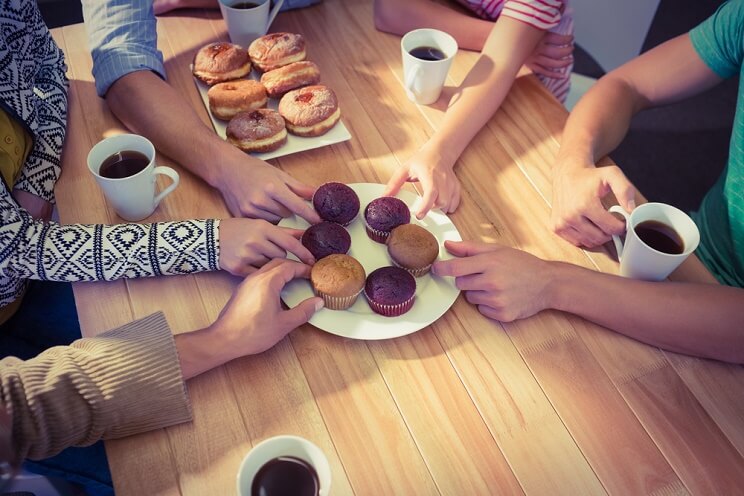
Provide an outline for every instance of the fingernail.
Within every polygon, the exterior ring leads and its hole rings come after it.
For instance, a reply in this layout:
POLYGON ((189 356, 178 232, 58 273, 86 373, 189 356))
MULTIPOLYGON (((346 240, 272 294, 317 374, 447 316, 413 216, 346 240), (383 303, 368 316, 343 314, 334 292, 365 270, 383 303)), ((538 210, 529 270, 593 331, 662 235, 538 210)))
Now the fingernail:
POLYGON ((324 302, 322 299, 318 299, 315 304, 315 310, 318 311, 324 307, 324 302))

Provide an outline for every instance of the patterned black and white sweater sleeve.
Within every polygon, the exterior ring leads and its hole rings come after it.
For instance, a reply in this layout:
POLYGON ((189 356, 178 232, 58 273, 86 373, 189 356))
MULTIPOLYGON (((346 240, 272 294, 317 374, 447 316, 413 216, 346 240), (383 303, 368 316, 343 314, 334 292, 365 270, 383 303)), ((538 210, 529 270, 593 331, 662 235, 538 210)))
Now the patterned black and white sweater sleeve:
POLYGON ((0 215, 2 222, 0 229, 0 307, 10 303, 22 293, 26 279, 62 281, 95 281, 182 274, 219 270, 219 220, 197 220, 143 224, 91 225, 63 225, 34 220, 28 212, 18 206, 5 188, 0 188, 0 215))

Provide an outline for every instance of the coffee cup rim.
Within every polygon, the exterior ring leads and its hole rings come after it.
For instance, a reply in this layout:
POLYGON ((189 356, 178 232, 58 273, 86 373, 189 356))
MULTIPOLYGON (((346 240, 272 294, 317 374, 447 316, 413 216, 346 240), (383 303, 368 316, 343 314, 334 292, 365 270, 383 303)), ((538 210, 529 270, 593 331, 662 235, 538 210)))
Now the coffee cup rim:
POLYGON ((687 257, 695 251, 699 245, 700 239, 699 228, 690 215, 675 206, 666 203, 658 202, 647 202, 637 206, 630 214, 628 230, 634 230, 634 235, 643 246, 655 253, 673 258, 682 258, 687 257), (638 220, 634 217, 636 213, 650 208, 657 208, 666 209, 685 219, 693 229, 692 233, 692 242, 688 244, 688 236, 680 231, 675 225, 669 225, 682 239, 684 246, 684 250, 680 253, 669 253, 658 250, 649 245, 638 236, 635 232, 635 227, 643 222, 654 220, 658 222, 668 223, 655 218, 651 219, 638 220))
POLYGON ((455 57, 459 49, 459 45, 452 35, 444 31, 434 28, 419 28, 406 32, 401 39, 401 49, 409 56, 415 58, 417 62, 428 64, 435 64, 444 62, 450 60, 455 57), (406 48, 406 41, 417 34, 423 32, 434 32, 443 36, 455 47, 451 54, 443 47, 438 45, 435 47, 439 49, 445 54, 445 58, 438 60, 429 60, 419 59, 410 54, 409 49, 406 48))
MULTIPOLYGON (((109 136, 101 140, 92 147, 88 153, 87 164, 90 171, 93 175, 101 180, 116 182, 129 180, 145 173, 150 169, 154 168, 156 153, 153 143, 145 137, 137 134, 129 133, 123 133, 109 136), (138 172, 129 176, 121 178, 111 178, 100 175, 100 169, 103 162, 101 161, 97 164, 95 170, 91 163, 91 156, 96 148, 100 145, 109 141, 118 140, 131 139, 138 139, 142 141, 147 145, 148 151, 143 153, 141 150, 131 150, 146 154, 149 159, 149 163, 145 168, 138 172)), ((109 153, 108 156, 127 150, 123 147, 117 151, 109 153)))

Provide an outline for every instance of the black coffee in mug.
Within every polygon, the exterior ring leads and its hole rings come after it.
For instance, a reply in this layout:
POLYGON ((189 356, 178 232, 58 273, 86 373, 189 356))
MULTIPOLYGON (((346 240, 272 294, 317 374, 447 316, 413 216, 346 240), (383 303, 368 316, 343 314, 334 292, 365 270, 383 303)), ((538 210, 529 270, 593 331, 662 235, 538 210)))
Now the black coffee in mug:
POLYGON ((661 222, 653 220, 649 220, 640 223, 635 226, 634 230, 639 239, 652 248, 660 252, 670 254, 682 254, 684 251, 684 243, 680 235, 671 227, 661 222))
POLYGON ((113 154, 104 160, 99 170, 99 175, 103 177, 114 179, 120 179, 132 176, 144 170, 150 164, 150 159, 141 152, 128 150, 124 150, 113 154))
POLYGON ((237 2, 229 6, 232 8, 237 9, 251 9, 257 7, 262 4, 255 2, 246 1, 242 2, 237 2))
POLYGON ((253 480, 251 490, 251 496, 318 496, 320 489, 319 479, 315 470, 309 463, 299 458, 288 456, 282 456, 268 461, 257 472, 253 480))
POLYGON ((409 51, 410 55, 422 60, 431 61, 436 61, 445 59, 446 55, 439 49, 435 47, 427 46, 422 46, 414 48, 409 51))

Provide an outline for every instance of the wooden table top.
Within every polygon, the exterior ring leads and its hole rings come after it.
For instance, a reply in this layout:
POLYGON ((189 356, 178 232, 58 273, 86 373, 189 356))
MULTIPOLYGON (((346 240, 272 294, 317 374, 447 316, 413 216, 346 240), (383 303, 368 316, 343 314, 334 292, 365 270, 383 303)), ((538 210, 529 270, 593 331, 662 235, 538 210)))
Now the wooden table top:
MULTIPOLYGON (((395 340, 368 342, 344 339, 305 325, 266 353, 233 362, 189 382, 194 422, 106 443, 117 495, 199 495, 234 494, 237 467, 253 445, 276 434, 296 434, 311 440, 324 450, 333 468, 332 494, 665 494, 740 494, 744 485, 744 368, 662 352, 576 317, 551 310, 509 325, 487 320, 461 297, 442 318, 424 330, 395 340)), ((375 31, 370 0, 326 0, 322 5, 279 15, 273 29, 300 32, 307 38, 309 57, 320 66, 324 82, 336 90, 352 141, 274 160, 273 164, 312 186, 327 182, 384 182, 441 124, 447 93, 432 107, 420 107, 407 100, 401 87, 399 38, 375 31)), ((504 105, 461 157, 457 173, 463 185, 463 203, 451 217, 464 238, 494 241, 524 249, 543 258, 565 261, 615 274, 618 264, 604 251, 583 252, 550 233, 551 170, 566 112, 531 75, 518 78, 504 105)), ((77 284, 74 289, 83 333, 88 336, 162 309, 175 332, 186 332, 212 323, 238 280, 222 272, 183 277, 77 284)), ((86 169, 86 153, 99 139, 122 128, 95 93, 83 25, 55 29, 53 33, 67 55, 71 85, 68 135, 57 195, 62 222, 119 223, 86 169)), ((162 18, 157 23, 169 80, 192 104, 205 123, 210 123, 188 69, 197 48, 227 36, 218 11, 183 11, 162 18)), ((219 194, 178 166, 162 159, 182 172, 181 185, 151 217, 156 220, 228 216, 219 194)), ((713 280, 697 260, 691 257, 672 277, 679 280, 713 280)), ((478 54, 461 51, 451 68, 449 86, 460 83, 478 54)))

